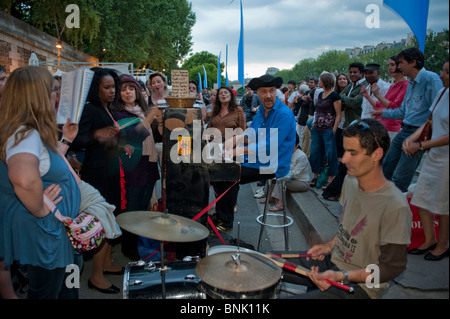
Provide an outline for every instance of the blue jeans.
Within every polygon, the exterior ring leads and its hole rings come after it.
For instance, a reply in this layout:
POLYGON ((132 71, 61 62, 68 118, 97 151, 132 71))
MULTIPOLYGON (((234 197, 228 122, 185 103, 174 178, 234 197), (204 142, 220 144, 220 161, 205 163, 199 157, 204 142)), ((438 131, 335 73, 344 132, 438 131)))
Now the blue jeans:
POLYGON ((329 168, 328 173, 329 176, 336 176, 338 172, 338 163, 336 142, 335 135, 332 129, 328 130, 317 130, 312 127, 311 134, 311 140, 310 161, 312 172, 316 174, 320 173, 322 166, 322 158, 324 154, 326 158, 328 163, 329 168))
POLYGON ((416 129, 404 127, 402 129, 395 137, 392 141, 391 145, 383 162, 383 172, 386 178, 391 181, 403 192, 407 192, 409 186, 417 168, 425 151, 418 151, 409 158, 402 150, 402 144, 405 139, 415 132, 416 129))

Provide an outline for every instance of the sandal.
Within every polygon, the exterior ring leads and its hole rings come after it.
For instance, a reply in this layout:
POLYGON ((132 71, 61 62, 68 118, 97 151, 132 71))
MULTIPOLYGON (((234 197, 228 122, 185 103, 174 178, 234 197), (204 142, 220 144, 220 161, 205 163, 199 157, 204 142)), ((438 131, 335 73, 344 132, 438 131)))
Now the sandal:
POLYGON ((284 206, 281 206, 275 205, 271 207, 270 206, 269 211, 274 212, 282 211, 284 210, 284 206))
POLYGON ((325 191, 329 185, 331 183, 327 182, 321 187, 321 190, 325 191))
POLYGON ((310 187, 316 187, 317 182, 317 178, 313 178, 311 182, 310 183, 310 187))

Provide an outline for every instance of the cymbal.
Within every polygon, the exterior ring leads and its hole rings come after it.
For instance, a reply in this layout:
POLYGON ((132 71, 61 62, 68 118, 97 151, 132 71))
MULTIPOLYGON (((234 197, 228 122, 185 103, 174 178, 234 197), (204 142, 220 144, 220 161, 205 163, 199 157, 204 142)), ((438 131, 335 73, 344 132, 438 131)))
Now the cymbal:
POLYGON ((197 222, 179 215, 167 214, 159 212, 147 211, 132 211, 130 212, 122 213, 115 218, 120 227, 134 234, 148 238, 162 241, 177 242, 189 242, 198 241, 208 237, 209 233, 208 228, 197 222))
POLYGON ((248 292, 259 291, 270 287, 277 283, 281 278, 282 270, 269 258, 256 253, 240 252, 239 264, 233 259, 234 253, 226 252, 222 252, 204 258, 196 265, 196 272, 200 279, 208 285, 218 289, 233 292, 248 292))

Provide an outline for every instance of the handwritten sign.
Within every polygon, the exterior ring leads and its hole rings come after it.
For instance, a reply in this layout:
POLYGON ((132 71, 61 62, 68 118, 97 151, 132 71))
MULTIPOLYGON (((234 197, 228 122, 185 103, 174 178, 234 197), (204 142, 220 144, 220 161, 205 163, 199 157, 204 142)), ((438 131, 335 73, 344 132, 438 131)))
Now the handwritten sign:
POLYGON ((172 88, 172 96, 182 98, 189 97, 189 74, 188 70, 172 70, 171 72, 172 88))

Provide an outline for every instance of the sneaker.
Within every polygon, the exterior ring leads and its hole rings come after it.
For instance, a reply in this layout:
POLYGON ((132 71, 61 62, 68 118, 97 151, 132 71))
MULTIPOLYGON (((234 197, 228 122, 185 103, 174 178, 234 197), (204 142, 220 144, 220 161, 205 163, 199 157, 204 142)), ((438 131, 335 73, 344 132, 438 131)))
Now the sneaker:
POLYGON ((255 193, 254 196, 256 198, 264 198, 265 196, 265 188, 263 187, 259 188, 258 188, 255 193))
POLYGON ((258 198, 264 198, 265 197, 265 193, 263 192, 259 193, 255 193, 254 198, 260 199, 258 198))

